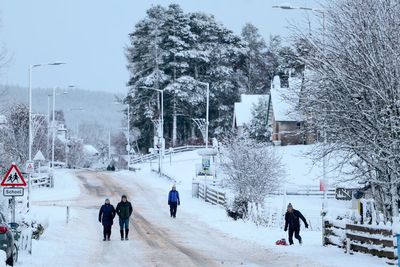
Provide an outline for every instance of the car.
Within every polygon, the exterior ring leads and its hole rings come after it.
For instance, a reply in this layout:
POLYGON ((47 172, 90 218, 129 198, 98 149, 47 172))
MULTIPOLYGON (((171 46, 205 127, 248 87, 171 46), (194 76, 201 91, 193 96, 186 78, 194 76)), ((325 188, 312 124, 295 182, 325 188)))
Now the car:
POLYGON ((0 214, 0 250, 3 250, 6 254, 7 259, 6 262, 7 265, 14 266, 18 259, 18 248, 14 240, 14 235, 13 230, 19 227, 17 223, 7 224, 7 222, 3 214, 1 212, 0 214))

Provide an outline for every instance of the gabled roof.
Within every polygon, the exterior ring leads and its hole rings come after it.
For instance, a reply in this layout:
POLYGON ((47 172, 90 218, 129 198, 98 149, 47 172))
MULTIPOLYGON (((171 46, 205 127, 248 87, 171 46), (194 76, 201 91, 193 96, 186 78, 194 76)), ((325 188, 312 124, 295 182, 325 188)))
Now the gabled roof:
POLYGON ((242 127, 246 124, 250 123, 250 122, 252 118, 252 112, 253 106, 257 104, 260 100, 260 99, 265 98, 267 102, 268 100, 269 95, 248 95, 242 94, 241 97, 241 102, 236 102, 234 105, 234 110, 233 127, 242 127))
POLYGON ((271 88, 271 97, 272 109, 275 121, 287 121, 291 122, 296 121, 301 121, 301 115, 298 109, 299 99, 299 95, 301 87, 302 79, 290 77, 288 82, 290 87, 282 89, 279 76, 275 76, 271 88))

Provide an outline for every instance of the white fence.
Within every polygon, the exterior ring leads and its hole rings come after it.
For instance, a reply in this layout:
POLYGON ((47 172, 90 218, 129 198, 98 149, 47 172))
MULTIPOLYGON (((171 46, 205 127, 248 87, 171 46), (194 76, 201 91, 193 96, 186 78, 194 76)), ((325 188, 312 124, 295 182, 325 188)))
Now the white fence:
MULTIPOLYGON (((164 155, 168 155, 172 153, 179 153, 188 151, 192 151, 198 149, 203 148, 206 146, 187 145, 185 146, 177 147, 165 150, 164 155)), ((152 153, 144 155, 139 155, 131 159, 131 164, 136 164, 146 162, 158 158, 158 154, 156 153, 152 153)))
POLYGON ((34 187, 53 187, 53 176, 47 173, 33 173, 31 179, 31 186, 34 187))
POLYGON ((222 192, 213 187, 209 185, 205 186, 204 184, 199 184, 198 193, 198 197, 212 204, 224 206, 226 203, 226 199, 225 192, 222 192))
MULTIPOLYGON (((324 192, 320 190, 319 186, 306 186, 302 185, 304 186, 298 186, 294 187, 286 188, 286 195, 292 195, 311 196, 323 196, 324 192)), ((336 194, 336 189, 334 188, 330 188, 327 190, 327 194, 328 198, 335 198, 336 194)), ((277 192, 276 194, 282 195, 285 192, 277 192)))

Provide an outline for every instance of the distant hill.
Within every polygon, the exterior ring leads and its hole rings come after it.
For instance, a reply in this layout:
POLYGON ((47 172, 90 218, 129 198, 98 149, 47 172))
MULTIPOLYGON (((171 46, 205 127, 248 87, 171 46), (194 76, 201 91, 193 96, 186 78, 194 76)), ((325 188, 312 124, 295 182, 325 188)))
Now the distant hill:
MULTIPOLYGON (((56 97, 56 111, 61 109, 64 111, 67 127, 73 130, 77 129, 77 126, 85 122, 96 122, 108 129, 115 130, 120 129, 122 125, 127 125, 123 121, 124 115, 122 112, 123 106, 114 104, 116 97, 120 98, 124 96, 107 92, 99 91, 92 91, 72 88, 68 90, 68 94, 63 94, 63 89, 58 89, 56 97), (75 110, 80 108, 84 110, 75 110)), ((28 88, 17 86, 0 86, 0 94, 3 90, 7 91, 5 95, 0 95, 0 113, 4 113, 9 106, 16 102, 21 102, 28 103, 28 88)), ((48 110, 48 95, 52 95, 52 89, 33 89, 32 107, 34 113, 42 113, 47 114, 48 110)), ((52 104, 52 97, 50 97, 50 108, 52 104)))

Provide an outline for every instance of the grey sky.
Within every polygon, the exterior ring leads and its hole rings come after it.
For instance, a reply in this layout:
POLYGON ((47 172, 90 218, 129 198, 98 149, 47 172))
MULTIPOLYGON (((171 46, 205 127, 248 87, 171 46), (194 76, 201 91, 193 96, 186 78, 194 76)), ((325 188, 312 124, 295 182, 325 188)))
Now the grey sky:
POLYGON ((289 21, 304 21, 305 11, 272 9, 271 5, 286 3, 299 6, 316 6, 316 0, 181 0, 177 1, 163 0, 140 0, 136 1, 132 0, 33 0, 0 0, 1 27, 0 32, 1 39, 8 51, 11 60, 7 67, 0 76, 0 83, 11 85, 16 84, 24 86, 28 86, 28 68, 29 64, 50 62, 55 60, 68 62, 66 66, 40 68, 34 70, 33 77, 33 87, 42 87, 65 86, 73 84, 83 89, 113 91, 122 93, 127 91, 125 85, 129 78, 124 53, 124 48, 128 43, 128 35, 133 29, 136 22, 145 16, 145 11, 154 4, 161 4, 165 6, 172 2, 180 4, 185 12, 199 11, 214 14, 217 20, 238 34, 245 23, 250 22, 259 28, 265 39, 271 34, 288 35, 286 27, 289 21))

